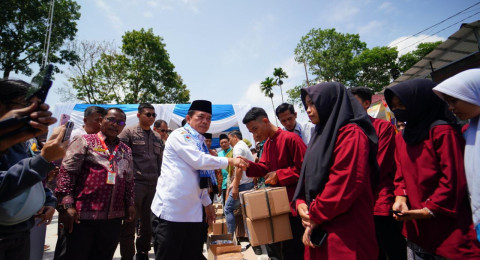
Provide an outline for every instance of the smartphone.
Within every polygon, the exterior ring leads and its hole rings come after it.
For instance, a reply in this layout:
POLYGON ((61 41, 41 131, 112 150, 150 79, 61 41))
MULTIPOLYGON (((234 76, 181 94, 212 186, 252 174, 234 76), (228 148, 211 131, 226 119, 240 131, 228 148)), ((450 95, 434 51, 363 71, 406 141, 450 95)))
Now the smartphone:
POLYGON ((66 124, 66 130, 64 135, 62 139, 62 142, 68 141, 70 138, 72 130, 73 130, 74 124, 72 121, 68 121, 66 124))
POLYGON ((27 90, 26 100, 32 100, 35 96, 41 102, 39 103, 44 103, 47 97, 48 92, 53 83, 52 80, 53 66, 52 64, 48 64, 45 68, 41 70, 38 74, 33 77, 31 83, 31 87, 27 90))
POLYGON ((70 120, 70 116, 66 114, 61 114, 60 117, 60 125, 64 125, 65 124, 70 120))
POLYGON ((327 232, 318 226, 313 229, 311 234, 310 236, 310 240, 314 246, 319 247, 322 245, 325 240, 327 236, 327 232))

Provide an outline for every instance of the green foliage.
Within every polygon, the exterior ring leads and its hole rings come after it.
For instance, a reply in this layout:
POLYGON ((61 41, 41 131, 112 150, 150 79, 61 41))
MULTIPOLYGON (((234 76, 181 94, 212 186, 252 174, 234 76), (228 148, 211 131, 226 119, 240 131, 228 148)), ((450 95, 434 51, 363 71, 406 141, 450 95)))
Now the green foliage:
POLYGON ((366 49, 359 55, 354 58, 354 62, 358 65, 359 71, 356 78, 356 85, 360 86, 364 86, 369 88, 376 92, 380 91, 392 81, 394 75, 397 70, 397 64, 396 60, 398 55, 396 48, 382 47, 375 47, 371 49, 366 49))
POLYGON ((301 99, 301 89, 306 87, 306 84, 304 83, 300 84, 302 85, 298 85, 293 88, 286 91, 288 96, 288 98, 287 102, 296 106, 302 111, 304 111, 304 107, 302 102, 301 99))
MULTIPOLYGON (((44 53, 45 43, 45 35, 47 30, 50 1, 42 0, 1 0, 0 5, 0 68, 3 72, 3 77, 8 78, 11 72, 20 73, 30 76, 32 72, 30 65, 34 63, 41 65, 44 53)), ((64 64, 68 62, 72 65, 78 58, 74 52, 62 48, 66 40, 73 40, 77 31, 77 21, 80 17, 80 6, 73 0, 56 0, 55 3, 52 32, 50 43, 50 53, 48 59, 50 63, 64 64)))
POLYGON ((398 65, 399 69, 401 72, 405 72, 427 55, 432 51, 439 45, 443 42, 442 41, 438 41, 436 42, 420 43, 417 47, 417 49, 408 53, 405 54, 400 57, 399 58, 398 65))
POLYGON ((282 100, 283 103, 283 92, 282 87, 283 83, 282 78, 288 78, 288 76, 284 70, 280 67, 278 68, 274 68, 273 76, 275 76, 276 77, 275 82, 280 88, 281 92, 282 100))
POLYGON ((75 70, 75 75, 69 79, 77 93, 76 98, 87 103, 164 103, 187 103, 189 99, 189 91, 181 78, 174 70, 174 66, 170 61, 162 38, 153 34, 153 29, 146 30, 142 29, 137 31, 126 32, 122 41, 122 52, 118 53, 107 44, 91 43, 92 47, 85 46, 79 53, 88 53, 82 56, 84 60, 76 65, 83 64, 83 68, 75 70))
POLYGON ((357 65, 354 61, 354 57, 360 54, 366 47, 366 43, 362 42, 358 34, 345 34, 337 32, 335 29, 312 29, 307 35, 303 36, 300 41, 295 50, 295 60, 302 63, 306 61, 312 74, 317 76, 317 81, 336 81, 341 82, 347 85, 354 81, 358 70, 357 65))
MULTIPOLYGON (((273 91, 273 86, 275 86, 275 79, 270 77, 267 77, 265 80, 260 83, 261 84, 260 87, 261 92, 264 93, 265 96, 270 98, 271 99, 273 111, 275 111, 275 109, 273 101, 273 97, 274 95, 272 91, 273 91)), ((278 122, 277 123, 278 125, 278 122)))

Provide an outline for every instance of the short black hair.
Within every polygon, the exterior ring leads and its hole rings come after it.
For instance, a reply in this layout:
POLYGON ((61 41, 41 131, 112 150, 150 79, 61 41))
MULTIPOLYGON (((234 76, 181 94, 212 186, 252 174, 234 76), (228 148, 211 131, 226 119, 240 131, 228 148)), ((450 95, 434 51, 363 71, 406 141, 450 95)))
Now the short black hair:
POLYGON ((367 100, 371 102, 372 100, 372 90, 366 87, 354 87, 349 89, 350 93, 357 96, 363 101, 367 101, 367 100))
POLYGON ((282 113, 288 110, 293 114, 295 113, 295 110, 293 105, 291 104, 285 103, 283 103, 277 107, 275 113, 276 111, 276 116, 278 117, 280 113, 282 113))
POLYGON ((97 106, 90 106, 86 108, 84 112, 84 117, 88 117, 90 115, 94 113, 98 113, 103 116, 106 114, 106 110, 104 108, 97 106))
POLYGON ((242 134, 239 130, 234 130, 228 133, 230 134, 227 134, 231 136, 235 136, 240 140, 242 140, 243 139, 242 134))
POLYGON ((253 107, 248 111, 242 121, 245 125, 246 124, 252 121, 263 118, 267 118, 268 120, 268 116, 266 112, 263 108, 257 107, 253 107))
POLYGON ((220 141, 224 139, 225 139, 229 140, 228 136, 225 134, 220 134, 219 139, 220 141))
POLYGON ((0 91, 3 95, 0 95, 0 103, 8 107, 12 104, 12 101, 18 98, 23 97, 27 98, 26 97, 28 90, 31 86, 30 84, 26 82, 21 80, 7 79, 0 79, 0 91))
POLYGON ((185 120, 184 118, 181 123, 182 128, 187 122, 186 118, 185 120))
POLYGON ((123 114, 125 121, 126 119, 126 115, 124 111, 120 108, 116 107, 113 107, 106 109, 105 114, 106 116, 110 110, 115 110, 121 113, 122 114, 123 114))
POLYGON ((210 139, 210 141, 213 137, 212 133, 205 133, 202 135, 206 138, 204 139, 210 139))
POLYGON ((158 128, 161 127, 162 124, 166 124, 168 128, 168 125, 166 121, 161 119, 158 120, 157 119, 154 123, 154 128, 158 128))
POLYGON ((153 109, 154 111, 154 107, 149 103, 141 103, 138 108, 138 113, 144 112, 143 111, 143 109, 153 109))

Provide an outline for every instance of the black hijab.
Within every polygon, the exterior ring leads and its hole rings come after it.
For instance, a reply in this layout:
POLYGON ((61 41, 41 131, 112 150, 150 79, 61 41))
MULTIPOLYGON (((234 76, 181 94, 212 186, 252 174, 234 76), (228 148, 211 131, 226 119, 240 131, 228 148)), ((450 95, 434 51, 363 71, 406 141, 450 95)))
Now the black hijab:
POLYGON ((448 109, 447 104, 438 97, 432 90, 436 83, 427 79, 413 79, 408 80, 386 89, 384 93, 385 99, 389 107, 392 107, 392 100, 393 96, 397 96, 401 102, 406 108, 406 123, 405 128, 402 133, 403 138, 407 144, 412 145, 418 144, 429 137, 429 131, 434 125, 449 124, 456 128, 458 127, 456 118, 448 109))
POLYGON ((322 192, 327 181, 332 161, 332 155, 335 145, 339 129, 345 125, 351 123, 357 124, 362 129, 369 139, 370 143, 370 149, 369 160, 371 164, 372 173, 378 173, 378 167, 376 159, 376 155, 378 139, 374 128, 369 117, 362 106, 350 92, 346 90, 342 84, 335 82, 317 84, 301 90, 301 96, 303 104, 306 108, 305 99, 308 94, 316 108, 319 116, 320 122, 315 129, 316 132, 309 142, 302 166, 300 177, 294 197, 295 200, 304 192, 308 206, 316 196, 322 192))

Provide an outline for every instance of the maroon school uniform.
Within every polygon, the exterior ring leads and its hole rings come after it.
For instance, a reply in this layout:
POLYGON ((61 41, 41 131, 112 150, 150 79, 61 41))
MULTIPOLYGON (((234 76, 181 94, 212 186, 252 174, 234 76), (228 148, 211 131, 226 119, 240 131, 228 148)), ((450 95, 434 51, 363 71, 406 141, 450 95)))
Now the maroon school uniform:
POLYGON ((395 173, 395 162, 394 158, 395 144, 395 131, 393 125, 389 122, 385 120, 370 117, 372 123, 378 137, 377 161, 379 166, 379 177, 378 184, 374 191, 374 195, 376 199, 374 207, 374 215, 381 216, 391 216, 390 211, 394 202, 394 193, 393 195, 394 186, 393 181, 395 173))
POLYGON ((431 219, 404 221, 403 233, 407 238, 429 252, 447 258, 453 259, 480 258, 480 250, 473 227, 467 196, 467 189, 464 171, 463 152, 465 143, 461 135, 449 125, 438 125, 431 129, 428 138, 415 145, 407 145, 401 135, 396 135, 396 143, 395 158, 397 165, 397 170, 395 178, 395 196, 407 196, 407 203, 410 209, 421 209, 425 207, 436 215, 431 219))
MULTIPOLYGON (((332 157, 332 165, 330 169, 329 177, 324 189, 311 203, 309 209, 310 218, 328 233, 326 241, 318 248, 306 248, 305 259, 376 259, 378 254, 373 217, 373 210, 374 199, 371 187, 371 177, 368 156, 370 147, 368 138, 359 126, 355 124, 347 124, 339 129, 332 157)), ((306 202, 300 198, 296 200, 297 205, 306 202)))
MULTIPOLYGON (((262 155, 258 163, 251 162, 246 172, 248 177, 262 177, 269 172, 276 171, 278 179, 278 184, 275 186, 286 186, 289 201, 291 201, 295 191, 299 177, 304 157, 306 150, 306 146, 302 140, 297 134, 282 130, 279 128, 273 137, 267 139, 264 145, 262 155)), ((292 208, 292 214, 296 217, 296 211, 292 208)))

